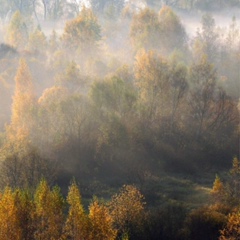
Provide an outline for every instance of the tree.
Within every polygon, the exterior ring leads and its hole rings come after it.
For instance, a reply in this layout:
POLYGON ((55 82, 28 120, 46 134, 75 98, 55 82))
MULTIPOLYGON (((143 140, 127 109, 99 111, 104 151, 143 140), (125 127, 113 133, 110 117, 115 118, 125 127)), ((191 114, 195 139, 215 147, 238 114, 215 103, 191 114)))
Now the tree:
POLYGON ((0 239, 4 239, 8 238, 10 240, 14 240, 14 239, 18 240, 22 239, 22 230, 20 226, 20 220, 18 214, 18 208, 16 204, 16 193, 13 192, 10 188, 6 187, 1 197, 0 198, 0 239))
POLYGON ((188 216, 186 220, 186 226, 188 229, 188 235, 187 239, 195 240, 210 239, 218 239, 220 235, 220 234, 219 230, 222 229, 226 222, 226 216, 222 213, 215 210, 210 207, 206 206, 199 208, 192 211, 188 216))
POLYGON ((124 1, 122 0, 90 0, 91 7, 95 14, 100 15, 108 12, 110 8, 114 8, 115 12, 117 15, 121 13, 121 9, 122 10, 124 5, 124 1))
POLYGON ((136 228, 140 227, 141 223, 141 218, 144 210, 144 206, 145 204, 143 195, 140 192, 135 186, 129 185, 124 185, 121 189, 119 193, 114 195, 111 200, 109 204, 110 213, 113 218, 115 224, 120 234, 128 233, 130 232, 132 227, 136 227, 136 228))
POLYGON ((91 225, 90 235, 90 239, 95 240, 93 239, 104 240, 106 239, 111 240, 115 240, 116 238, 117 232, 113 227, 113 221, 112 217, 109 212, 109 209, 101 203, 95 197, 89 207, 89 217, 91 225))
POLYGON ((41 2, 43 6, 43 10, 44 20, 58 20, 63 16, 66 11, 69 11, 69 6, 71 3, 71 2, 64 0, 41 0, 41 2))
POLYGON ((188 88, 187 75, 187 68, 184 64, 180 63, 177 62, 173 60, 170 64, 170 83, 171 87, 170 88, 170 94, 172 99, 171 102, 172 107, 171 110, 171 118, 170 122, 172 131, 175 124, 179 123, 179 118, 176 123, 175 119, 177 114, 181 103, 183 100, 185 96, 186 98, 188 88))
POLYGON ((234 157, 232 163, 232 167, 230 170, 229 175, 229 179, 226 185, 225 190, 226 188, 227 200, 228 204, 234 206, 238 206, 240 202, 240 162, 238 158, 236 157, 234 157))
POLYGON ((15 202, 17 209, 18 220, 20 224, 21 233, 22 237, 21 239, 30 240, 34 238, 34 230, 33 226, 32 215, 34 211, 34 205, 32 200, 32 196, 29 190, 15 189, 14 193, 15 195, 15 202))
POLYGON ((65 0, 51 0, 53 1, 49 1, 48 8, 48 18, 52 20, 58 20, 64 15, 64 11, 67 6, 67 1, 65 0))
POLYGON ((220 231, 221 235, 219 238, 219 240, 235 240, 240 238, 240 212, 239 210, 234 212, 230 214, 229 213, 228 220, 226 226, 223 230, 220 231))
POLYGON ((42 95, 38 100, 39 106, 39 128, 44 137, 40 140, 42 140, 40 145, 39 143, 39 147, 42 151, 43 149, 47 152, 51 151, 57 147, 58 145, 63 143, 65 139, 63 126, 64 126, 63 120, 63 116, 61 107, 61 103, 65 101, 68 97, 68 90, 62 87, 57 87, 55 86, 50 88, 45 89, 42 95))
POLYGON ((215 180, 215 182, 214 180, 212 191, 211 189, 211 193, 216 203, 222 203, 224 200, 225 196, 225 192, 224 185, 219 176, 217 174, 215 180))
POLYGON ((17 239, 24 239, 29 240, 33 239, 32 222, 31 218, 33 210, 33 206, 29 192, 17 188, 14 190, 6 186, 1 194, 0 199, 0 239, 8 239, 12 240, 17 239))
POLYGON ((219 35, 216 28, 215 21, 211 15, 207 14, 206 14, 202 16, 201 24, 202 22, 201 30, 198 30, 196 38, 194 39, 193 46, 193 50, 194 58, 198 60, 197 61, 201 60, 204 56, 208 58, 208 61, 214 63, 217 61, 219 52, 218 46, 219 46, 218 40, 219 42, 219 35))
POLYGON ((152 10, 148 8, 144 8, 146 9, 142 9, 139 13, 136 13, 133 17, 131 25, 130 35, 132 43, 135 49, 145 48, 146 49, 155 49, 159 47, 160 46, 159 41, 160 38, 161 40, 160 28, 157 14, 152 10))
POLYGON ((45 52, 47 48, 47 41, 46 37, 39 27, 32 32, 29 36, 28 47, 29 51, 36 53, 45 53, 45 52))
POLYGON ((89 221, 85 213, 81 202, 81 198, 79 190, 77 185, 74 181, 69 188, 67 199, 67 203, 69 204, 69 209, 67 217, 64 228, 63 239, 88 239, 88 234, 89 234, 88 230, 89 226, 89 221))
MULTIPOLYGON (((35 118, 34 114, 36 114, 36 101, 33 90, 33 86, 31 74, 25 61, 21 58, 15 79, 16 83, 15 93, 13 97, 12 112, 11 123, 6 129, 6 138, 3 146, 1 150, 2 156, 1 169, 2 179, 2 183, 8 184, 8 185, 13 187, 22 186, 34 186, 40 179, 41 175, 47 175, 47 173, 50 169, 49 161, 41 157, 39 153, 33 145, 34 140, 36 140, 35 135, 35 118)), ((54 173, 50 171, 52 175, 54 173)))
POLYGON ((62 228, 64 221, 63 209, 64 205, 64 200, 60 192, 60 188, 55 187, 51 190, 46 181, 42 179, 37 188, 34 196, 35 212, 33 217, 34 223, 34 239, 38 240, 45 239, 51 239, 55 240, 60 239, 62 232, 62 228))
POLYGON ((49 38, 48 43, 49 50, 51 53, 55 53, 59 48, 60 44, 59 43, 59 38, 55 30, 53 30, 49 38))
POLYGON ((22 129, 15 133, 10 129, 7 134, 7 138, 1 150, 1 163, 0 167, 1 177, 1 185, 4 186, 8 185, 14 188, 18 187, 22 187, 31 188, 36 186, 42 177, 44 177, 50 181, 53 181, 57 171, 57 167, 56 167, 54 162, 48 158, 43 157, 32 143, 29 138, 29 133, 22 129))
POLYGON ((198 63, 193 64, 190 68, 190 80, 191 78, 190 90, 189 103, 191 112, 191 116, 195 123, 196 133, 196 138, 199 139, 205 135, 206 136, 210 137, 210 133, 214 133, 219 138, 214 141, 222 145, 223 138, 221 137, 220 133, 224 133, 228 132, 230 137, 234 131, 235 122, 237 118, 237 110, 236 103, 226 94, 224 90, 217 86, 217 74, 216 70, 212 64, 208 61, 206 57, 203 57, 201 61, 198 63))
POLYGON ((8 27, 7 29, 7 33, 6 38, 7 43, 15 47, 20 50, 23 50, 25 47, 27 43, 28 39, 28 31, 27 26, 23 17, 19 11, 16 11, 12 17, 8 27))
POLYGON ((100 25, 98 24, 96 16, 93 13, 91 9, 86 9, 88 8, 84 7, 83 8, 79 14, 76 18, 66 23, 62 39, 63 46, 73 54, 77 52, 82 54, 87 53, 88 55, 95 54, 97 48, 97 44, 101 38, 101 32, 100 25))
POLYGON ((118 77, 114 77, 110 78, 106 78, 103 82, 94 82, 91 88, 90 95, 93 102, 97 109, 101 110, 102 113, 106 114, 115 114, 121 117, 126 117, 126 115, 134 109, 134 105, 136 100, 134 89, 131 83, 128 83, 118 77))
POLYGON ((201 136, 203 131, 206 129, 206 124, 211 118, 213 105, 214 103, 214 99, 216 88, 216 78, 217 80, 216 71, 211 63, 210 63, 204 57, 199 64, 194 64, 190 69, 190 77, 192 80, 192 86, 190 101, 189 103, 192 111, 192 115, 197 124, 196 129, 196 135, 198 139, 201 136))
POLYGON ((95 117, 96 137, 97 138, 96 151, 98 158, 105 162, 105 165, 111 166, 114 158, 121 166, 123 166, 123 162, 126 158, 126 153, 129 153, 129 141, 130 139, 129 134, 131 131, 131 126, 133 119, 136 101, 136 93, 131 83, 128 83, 117 77, 110 77, 101 82, 94 82, 91 88, 90 93, 92 104, 92 113, 95 117))
POLYGON ((139 90, 140 101, 142 102, 144 109, 143 115, 143 119, 146 119, 146 123, 154 123, 155 119, 158 118, 158 127, 159 125, 159 119, 164 116, 168 112, 166 103, 168 100, 168 95, 170 88, 170 75, 168 61, 167 63, 166 59, 152 51, 147 52, 145 51, 141 51, 137 54, 134 68, 136 81, 136 85, 139 90))
POLYGON ((216 203, 225 204, 226 204, 231 208, 237 207, 239 205, 240 191, 240 182, 239 178, 240 174, 240 162, 237 157, 234 157, 232 163, 232 167, 229 172, 229 176, 225 182, 222 182, 220 178, 216 176, 211 193, 212 193, 213 196, 216 203))
POLYGON ((25 60, 21 59, 20 61, 18 70, 15 78, 16 84, 15 93, 13 97, 12 111, 11 124, 6 129, 6 138, 3 146, 1 150, 2 155, 1 156, 2 160, 1 165, 2 183, 8 184, 10 186, 15 187, 20 186, 31 187, 36 185, 43 175, 49 180, 55 175, 55 171, 56 169, 53 162, 42 156, 35 146, 37 138, 36 133, 37 129, 36 127, 37 105, 35 95, 33 89, 32 77, 25 60))
POLYGON ((2 13, 2 17, 6 17, 7 18, 9 14, 14 12, 19 11, 21 14, 31 16, 32 13, 35 9, 35 5, 36 0, 1 0, 0 2, 1 8, 0 12, 2 13))
POLYGON ((80 71, 79 65, 75 64, 77 63, 73 61, 67 65, 65 72, 57 77, 57 83, 63 87, 64 87, 70 91, 70 93, 83 93, 86 91, 85 84, 86 86, 86 81, 80 71))
POLYGON ((13 98, 12 110, 11 125, 13 129, 17 130, 22 128, 27 129, 31 131, 34 124, 34 114, 36 110, 36 100, 33 88, 33 82, 31 74, 27 64, 25 60, 21 59, 19 63, 19 65, 15 79, 16 84, 15 91, 13 98))
POLYGON ((159 13, 159 17, 160 35, 160 42, 163 54, 164 53, 169 53, 175 49, 182 49, 186 50, 187 40, 187 36, 184 27, 181 22, 179 18, 173 11, 170 7, 166 6, 162 7, 159 13))
POLYGON ((238 98, 239 94, 239 85, 238 83, 240 74, 239 70, 240 52, 240 32, 238 27, 236 18, 234 16, 229 27, 224 40, 223 45, 221 48, 221 52, 220 59, 218 66, 219 71, 225 80, 224 83, 224 87, 230 95, 234 97, 234 98, 238 98))

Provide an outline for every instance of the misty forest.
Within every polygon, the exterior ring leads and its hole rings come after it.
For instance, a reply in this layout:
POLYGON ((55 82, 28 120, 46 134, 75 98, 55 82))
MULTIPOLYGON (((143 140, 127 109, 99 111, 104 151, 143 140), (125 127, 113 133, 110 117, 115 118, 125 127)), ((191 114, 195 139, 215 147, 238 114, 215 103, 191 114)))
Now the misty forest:
POLYGON ((50 0, 0 0, 0 240, 204 240, 240 240, 240 162, 239 158, 240 112, 240 0, 50 0))

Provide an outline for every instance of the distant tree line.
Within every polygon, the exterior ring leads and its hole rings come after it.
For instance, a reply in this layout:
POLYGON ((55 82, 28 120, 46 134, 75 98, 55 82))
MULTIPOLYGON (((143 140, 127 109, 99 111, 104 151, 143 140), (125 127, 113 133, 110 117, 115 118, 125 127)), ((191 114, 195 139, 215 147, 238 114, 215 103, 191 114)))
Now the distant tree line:
POLYGON ((193 10, 215 10, 224 9, 230 7, 239 8, 240 4, 239 0, 170 0, 163 0, 159 1, 153 0, 141 0, 137 1, 131 0, 126 2, 123 0, 98 0, 90 0, 88 1, 78 0, 20 0, 1 0, 0 3, 1 7, 0 12, 0 17, 5 20, 11 16, 15 11, 19 11, 22 15, 32 16, 38 21, 39 19, 50 20, 58 20, 62 18, 70 18, 76 16, 84 5, 87 7, 91 7, 95 14, 103 16, 114 17, 119 16, 120 12, 124 12, 130 8, 142 9, 142 6, 147 6, 153 8, 160 8, 165 5, 172 7, 176 9, 181 9, 190 11, 193 10))
POLYGON ((95 175, 101 178, 113 176, 120 179, 125 179, 131 175, 131 181, 143 181, 147 173, 160 170, 159 163, 165 170, 190 172, 202 169, 229 166, 229 161, 238 149, 239 119, 238 101, 239 59, 239 32, 234 18, 225 37, 221 40, 213 18, 209 15, 203 15, 202 26, 189 45, 185 30, 180 20, 171 8, 164 6, 158 14, 147 8, 135 14, 132 19, 123 19, 130 24, 129 39, 132 44, 126 46, 130 60, 125 61, 126 56, 118 55, 110 48, 104 52, 101 26, 92 10, 84 7, 77 17, 68 21, 61 36, 54 31, 47 38, 39 27, 31 29, 26 20, 19 11, 14 14, 6 32, 6 42, 10 45, 2 45, 1 72, 0 78, 3 114, 2 119, 2 127, 8 119, 8 126, 3 129, 1 150, 3 182, 12 186, 34 184, 42 174, 49 180, 48 175, 53 177, 63 170, 61 177, 69 172, 74 175, 95 175), (18 70, 15 75, 13 68, 18 70), (223 53, 225 58, 219 58, 223 53))

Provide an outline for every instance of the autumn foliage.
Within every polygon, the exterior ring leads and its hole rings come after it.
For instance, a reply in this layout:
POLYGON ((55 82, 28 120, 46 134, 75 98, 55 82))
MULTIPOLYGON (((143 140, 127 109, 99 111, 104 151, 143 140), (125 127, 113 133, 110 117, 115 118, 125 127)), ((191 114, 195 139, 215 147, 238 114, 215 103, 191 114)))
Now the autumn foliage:
POLYGON ((60 188, 56 186, 51 188, 45 180, 41 181, 35 190, 34 194, 22 189, 13 189, 6 187, 0 197, 0 239, 27 239, 43 240, 52 239, 64 239, 113 240, 117 239, 117 234, 122 232, 122 227, 129 223, 136 222, 142 213, 144 205, 142 201, 143 197, 139 192, 135 186, 124 186, 120 193, 115 195, 111 201, 111 206, 94 197, 89 206, 89 211, 85 211, 81 199, 79 189, 75 181, 70 185, 66 200, 62 195, 60 188), (120 223, 116 215, 116 211, 123 212, 124 216, 120 216, 120 223), (134 207, 130 204, 134 201, 134 207), (122 204, 118 204, 120 200, 122 204))

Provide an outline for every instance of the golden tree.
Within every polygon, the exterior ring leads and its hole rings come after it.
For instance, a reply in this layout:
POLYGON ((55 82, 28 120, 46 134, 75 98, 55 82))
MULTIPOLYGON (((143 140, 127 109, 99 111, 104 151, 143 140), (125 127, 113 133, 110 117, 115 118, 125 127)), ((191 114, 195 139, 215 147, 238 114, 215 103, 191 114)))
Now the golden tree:
POLYGON ((42 158, 34 145, 34 141, 36 138, 36 127, 37 105, 35 95, 34 95, 32 79, 30 71, 25 60, 21 59, 19 65, 15 79, 16 84, 15 93, 13 97, 11 122, 10 125, 6 127, 6 138, 3 146, 1 150, 1 171, 2 175, 1 182, 13 187, 20 186, 32 186, 38 183, 41 177, 47 175, 46 173, 50 168, 49 162, 42 158))
POLYGON ((131 185, 124 185, 118 194, 114 195, 111 200, 109 204, 110 213, 113 218, 115 224, 117 228, 121 234, 128 233, 129 231, 132 226, 139 227, 141 226, 141 220, 144 210, 144 206, 145 204, 143 195, 140 192, 135 186, 131 185))
POLYGON ((65 48, 71 51, 71 53, 76 53, 76 51, 82 53, 86 51, 87 50, 86 54, 96 53, 96 49, 98 41, 101 39, 101 32, 99 24, 98 24, 96 16, 93 13, 91 9, 88 9, 84 7, 77 17, 66 24, 62 38, 62 41, 65 48))
POLYGON ((36 240, 49 239, 56 240, 60 238, 62 231, 62 227, 64 222, 63 213, 64 200, 62 196, 58 187, 54 187, 52 191, 45 180, 42 180, 36 190, 35 197, 34 195, 35 212, 33 217, 34 221, 34 228, 35 230, 34 235, 34 239, 36 240))
POLYGON ((220 202, 221 203, 224 199, 225 192, 224 185, 219 176, 217 174, 215 180, 215 182, 214 180, 212 191, 211 189, 211 193, 216 202, 220 202))
POLYGON ((113 227, 113 219, 109 212, 109 209, 103 204, 102 204, 95 198, 89 207, 89 217, 91 225, 90 235, 90 239, 95 240, 95 239, 102 240, 112 240, 116 239, 117 232, 113 227))
POLYGON ((24 190, 16 189, 14 193, 15 195, 15 203, 17 208, 18 220, 20 224, 22 239, 27 240, 32 240, 34 237, 33 224, 32 219, 32 215, 34 211, 34 206, 32 197, 31 193, 27 190, 24 190))
POLYGON ((11 124, 14 130, 21 129, 21 128, 30 129, 33 125, 34 112, 36 109, 36 100, 34 95, 33 84, 32 80, 33 81, 30 71, 26 62, 24 59, 20 59, 19 65, 16 76, 15 77, 15 82, 16 86, 15 89, 15 93, 13 97, 12 111, 11 124))
POLYGON ((0 238, 1 240, 5 239, 14 240, 20 240, 24 238, 22 238, 22 234, 21 223, 18 214, 18 210, 16 202, 16 193, 13 192, 10 188, 6 187, 1 197, 0 198, 0 238))
POLYGON ((81 201, 81 196, 77 185, 74 181, 69 188, 67 199, 67 203, 69 204, 69 209, 67 218, 65 223, 63 236, 61 237, 64 239, 89 239, 88 232, 89 225, 89 221, 84 211, 81 201))
POLYGON ((220 240, 236 240, 240 239, 240 211, 239 211, 231 213, 228 217, 228 221, 226 227, 222 230, 220 231, 221 235, 219 239, 220 240))

